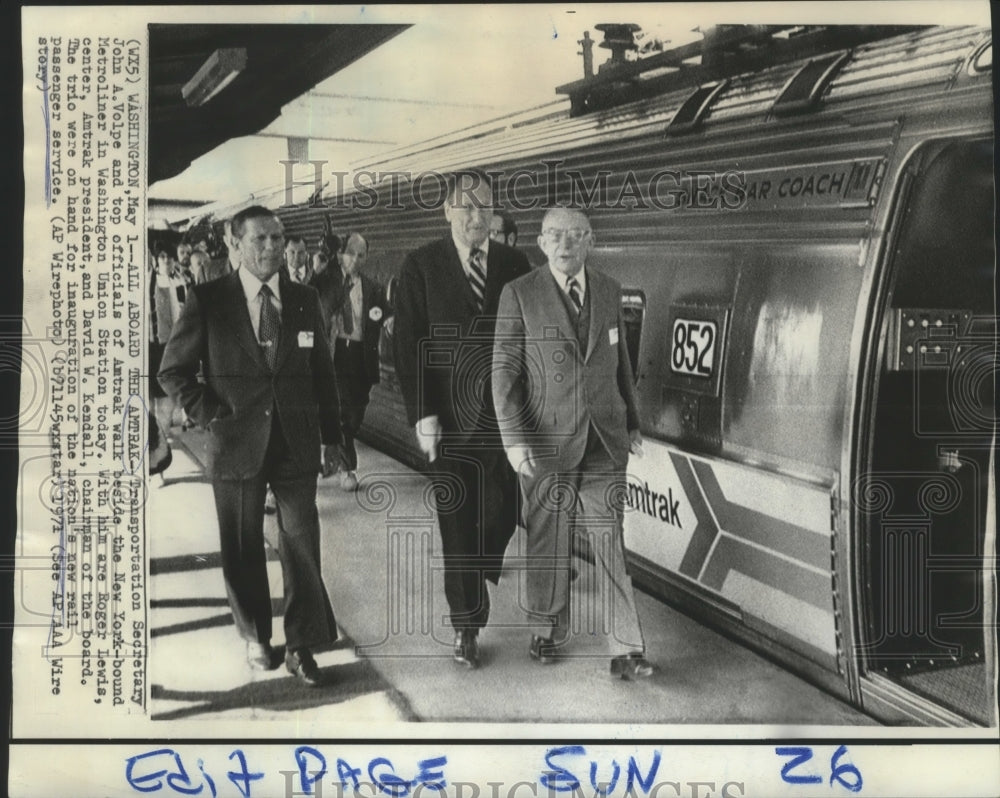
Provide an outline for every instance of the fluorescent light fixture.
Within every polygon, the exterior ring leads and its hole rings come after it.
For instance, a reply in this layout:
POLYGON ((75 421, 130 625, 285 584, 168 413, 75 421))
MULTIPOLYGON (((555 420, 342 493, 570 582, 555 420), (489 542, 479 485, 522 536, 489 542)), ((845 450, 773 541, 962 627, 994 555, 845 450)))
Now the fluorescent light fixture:
POLYGON ((189 107, 197 107, 205 104, 221 91, 245 69, 247 62, 247 53, 245 48, 224 48, 214 51, 191 79, 181 90, 183 98, 189 107))

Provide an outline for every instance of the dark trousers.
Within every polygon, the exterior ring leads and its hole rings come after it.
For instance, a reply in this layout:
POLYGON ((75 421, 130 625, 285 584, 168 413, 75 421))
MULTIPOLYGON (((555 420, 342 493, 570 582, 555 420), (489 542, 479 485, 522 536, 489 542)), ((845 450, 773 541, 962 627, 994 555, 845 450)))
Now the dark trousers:
POLYGON ((434 482, 445 569, 445 590, 452 626, 457 630, 467 629, 478 630, 487 624, 490 606, 485 580, 498 583, 502 569, 504 553, 514 532, 517 519, 518 488, 516 478, 508 463, 501 445, 477 446, 473 443, 453 444, 445 442, 441 445, 439 458, 429 464, 430 476, 434 482))
POLYGON ((334 363, 340 400, 341 416, 341 425, 344 441, 340 451, 341 461, 340 466, 341 470, 352 471, 357 469, 358 464, 355 438, 363 422, 370 395, 371 385, 365 370, 363 343, 337 338, 334 349, 334 363))
POLYGON ((284 593, 284 626, 287 648, 291 650, 320 646, 337 640, 335 617, 321 576, 318 510, 316 504, 317 473, 303 473, 292 457, 274 411, 270 440, 262 471, 250 478, 241 480, 214 480, 213 485, 220 532, 221 554, 226 590, 235 624, 241 636, 248 641, 268 643, 272 632, 272 611, 264 545, 263 526, 265 491, 269 483, 276 497, 279 532, 279 554, 282 565, 284 593))

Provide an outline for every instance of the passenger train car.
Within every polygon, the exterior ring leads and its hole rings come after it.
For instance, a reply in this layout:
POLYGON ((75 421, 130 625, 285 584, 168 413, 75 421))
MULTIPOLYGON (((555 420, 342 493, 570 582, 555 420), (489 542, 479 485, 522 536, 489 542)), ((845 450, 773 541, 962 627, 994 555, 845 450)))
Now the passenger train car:
MULTIPOLYGON (((622 61, 561 90, 568 99, 383 155, 353 170, 366 172, 372 184, 329 185, 308 202, 279 191, 271 200, 289 231, 314 242, 326 228, 363 230, 370 242, 369 269, 390 286, 406 252, 447 232, 436 173, 471 167, 497 173, 497 197, 520 225, 520 243, 536 266, 544 261, 535 245, 544 206, 571 203, 587 206, 597 241, 589 263, 620 281, 645 437, 645 456, 630 463, 626 541, 636 582, 889 723, 963 726, 996 724, 994 377, 996 369, 992 53, 989 29, 944 27, 890 31, 874 28, 795 30, 735 29, 715 31, 715 49, 681 48, 637 61, 622 61), (386 202, 389 172, 404 201, 386 202)), ((374 391, 365 430, 369 442, 409 463, 417 457, 393 374, 391 324, 382 338, 383 381, 374 391)), ((306 184, 314 178, 305 164, 295 174, 306 184)))

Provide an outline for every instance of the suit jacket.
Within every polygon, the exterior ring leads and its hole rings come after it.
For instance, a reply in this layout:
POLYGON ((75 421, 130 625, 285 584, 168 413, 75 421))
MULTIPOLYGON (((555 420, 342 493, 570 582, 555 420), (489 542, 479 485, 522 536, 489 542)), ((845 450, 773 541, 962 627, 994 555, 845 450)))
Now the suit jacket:
POLYGON ((628 462, 630 432, 639 428, 636 396, 627 349, 621 306, 621 286, 613 279, 592 269, 586 271, 590 320, 586 351, 582 352, 567 309, 560 296, 561 290, 548 267, 543 267, 509 284, 501 294, 493 359, 493 393, 504 446, 529 445, 541 472, 572 469, 581 461, 592 423, 611 457, 623 466, 628 462))
POLYGON ((407 254, 401 270, 396 293, 394 332, 396 372, 411 426, 425 416, 438 415, 443 432, 461 440, 467 440, 480 421, 495 426, 495 414, 490 386, 490 362, 500 294, 505 285, 532 269, 524 254, 508 246, 490 241, 488 251, 483 313, 477 311, 476 300, 450 234, 407 254))
MULTIPOLYGON (((384 289, 369 276, 358 273, 361 282, 362 298, 362 342, 365 374, 370 384, 377 384, 380 380, 379 355, 379 340, 382 326, 392 313, 387 302, 384 289)), ((329 332, 332 336, 335 326, 332 319, 341 311, 344 299, 343 282, 343 273, 339 267, 328 267, 325 271, 315 276, 311 285, 319 292, 323 313, 323 318, 329 332)), ((335 342, 330 338, 331 350, 335 342)))
POLYGON ((181 403, 191 420, 209 430, 207 471, 212 478, 246 479, 261 471, 272 427, 272 412, 276 409, 286 441, 297 462, 305 472, 318 471, 320 464, 320 445, 341 443, 339 401, 332 358, 328 347, 318 296, 313 288, 292 283, 282 275, 279 289, 282 307, 276 369, 272 374, 255 337, 239 275, 235 273, 193 288, 166 347, 158 376, 162 388, 181 403), (203 381, 198 380, 199 366, 203 367, 203 381))

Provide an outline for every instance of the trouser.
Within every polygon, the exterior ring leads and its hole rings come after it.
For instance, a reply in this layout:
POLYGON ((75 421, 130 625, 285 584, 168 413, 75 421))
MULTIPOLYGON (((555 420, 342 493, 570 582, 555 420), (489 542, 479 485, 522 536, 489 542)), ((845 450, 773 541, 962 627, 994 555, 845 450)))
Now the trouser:
POLYGON ((591 425, 584 454, 579 464, 572 470, 542 473, 531 479, 523 479, 526 529, 526 579, 527 615, 534 634, 561 642, 569 634, 570 600, 571 543, 573 534, 585 536, 594 559, 597 591, 589 596, 597 603, 589 615, 602 617, 612 655, 644 651, 644 644, 635 603, 633 587, 625 566, 621 502, 624 495, 625 471, 623 466, 616 464, 591 425))
POLYGON ((334 352, 334 363, 340 400, 341 426, 344 442, 340 450, 340 471, 355 471, 358 466, 357 453, 355 443, 356 436, 363 422, 370 395, 371 385, 364 367, 364 348, 361 342, 336 338, 334 352))
POLYGON ((291 455, 275 413, 263 469, 251 478, 232 480, 217 479, 213 483, 220 534, 221 554, 226 591, 236 627, 243 639, 268 644, 272 633, 272 612, 263 534, 264 501, 266 488, 270 484, 276 498, 279 530, 279 555, 282 566, 284 594, 283 611, 286 642, 288 650, 321 646, 338 639, 335 618, 321 574, 319 517, 316 502, 317 473, 304 473, 291 455))
POLYGON ((518 498, 516 478, 499 443, 479 446, 472 442, 466 444, 442 444, 440 456, 428 467, 434 484, 443 555, 445 591, 452 625, 456 630, 469 629, 478 630, 487 624, 490 606, 485 580, 498 583, 502 569, 504 553, 515 530, 518 498))

